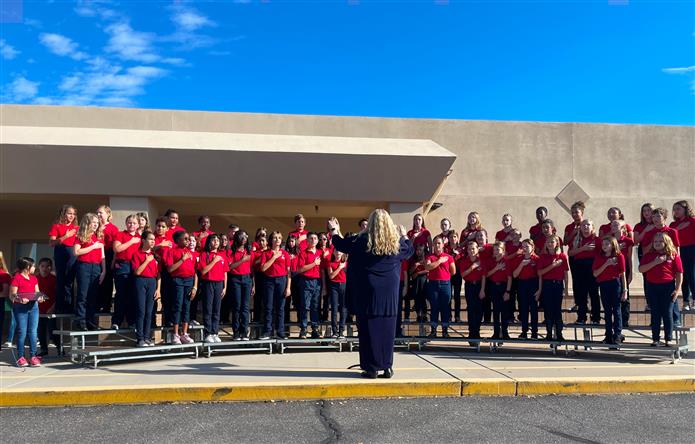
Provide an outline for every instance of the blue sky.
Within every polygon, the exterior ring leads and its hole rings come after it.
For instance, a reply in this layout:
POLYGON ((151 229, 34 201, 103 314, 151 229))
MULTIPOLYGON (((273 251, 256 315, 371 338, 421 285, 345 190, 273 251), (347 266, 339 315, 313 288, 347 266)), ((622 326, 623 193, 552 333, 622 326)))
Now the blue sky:
POLYGON ((695 1, 666 1, 602 0, 577 2, 525 1, 333 1, 222 0, 202 2, 175 0, 145 1, 48 1, 4 0, 0 18, 0 98, 3 103, 60 104, 251 112, 537 121, 564 121, 693 125, 695 121, 695 1))

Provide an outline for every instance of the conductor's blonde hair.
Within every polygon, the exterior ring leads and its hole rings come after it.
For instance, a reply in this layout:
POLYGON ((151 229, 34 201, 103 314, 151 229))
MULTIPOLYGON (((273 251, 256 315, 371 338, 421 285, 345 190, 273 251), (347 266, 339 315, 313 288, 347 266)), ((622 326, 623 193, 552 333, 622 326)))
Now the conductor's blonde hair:
POLYGON ((396 255, 400 250, 400 236, 395 225, 387 211, 382 209, 376 209, 370 215, 368 221, 367 234, 368 238, 367 247, 367 252, 380 256, 396 255))

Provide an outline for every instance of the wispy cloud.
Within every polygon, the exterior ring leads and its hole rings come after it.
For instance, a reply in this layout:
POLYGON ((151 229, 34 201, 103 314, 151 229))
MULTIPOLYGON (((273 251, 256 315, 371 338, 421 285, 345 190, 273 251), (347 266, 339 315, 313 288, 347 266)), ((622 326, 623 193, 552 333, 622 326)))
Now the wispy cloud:
POLYGON ((69 57, 75 60, 83 60, 87 58, 87 54, 78 50, 78 44, 73 41, 69 38, 59 34, 51 33, 42 33, 39 37, 40 42, 56 55, 69 57))
POLYGON ((198 11, 187 5, 177 4, 171 7, 172 12, 171 19, 176 28, 175 32, 171 35, 162 37, 162 41, 167 41, 174 42, 178 44, 177 50, 189 51, 197 48, 214 46, 218 40, 208 35, 199 32, 202 28, 216 27, 217 23, 198 11))
POLYGON ((11 83, 4 88, 3 95, 3 101, 14 103, 27 101, 37 96, 40 83, 28 80, 23 76, 18 76, 11 83))
POLYGON ((134 30, 128 22, 119 22, 107 26, 105 30, 110 36, 106 50, 117 55, 120 59, 148 63, 156 62, 160 60, 160 56, 156 52, 154 48, 153 43, 156 37, 155 33, 142 32, 134 30))
POLYGON ((15 57, 21 52, 17 50, 3 39, 0 39, 0 56, 7 60, 11 60, 15 58, 15 57))
POLYGON ((74 9, 77 14, 83 17, 98 17, 102 19, 117 19, 120 15, 118 12, 105 6, 111 4, 112 2, 105 0, 79 0, 74 9))
POLYGON ((208 26, 216 26, 216 23, 211 20, 207 17, 190 8, 186 8, 178 7, 172 17, 175 24, 185 31, 194 31, 200 28, 208 26))
POLYGON ((687 66, 689 67, 685 67, 665 68, 664 67, 663 72, 671 74, 678 74, 695 73, 695 66, 687 66))

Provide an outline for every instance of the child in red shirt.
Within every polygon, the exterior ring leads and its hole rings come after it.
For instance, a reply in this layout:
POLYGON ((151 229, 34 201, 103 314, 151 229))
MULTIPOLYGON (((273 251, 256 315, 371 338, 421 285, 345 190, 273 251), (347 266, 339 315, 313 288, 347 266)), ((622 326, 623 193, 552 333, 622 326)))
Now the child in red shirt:
MULTIPOLYGON (((39 315, 46 314, 50 314, 54 312, 56 285, 56 276, 52 274, 52 267, 53 263, 50 258, 41 258, 38 264, 38 273, 36 276, 40 291, 45 295, 45 299, 39 303, 39 315)), ((53 336, 49 333, 56 328, 56 323, 54 319, 48 319, 40 316, 38 326, 38 341, 40 342, 41 350, 39 354, 42 357, 48 355, 48 347, 49 337, 53 336)), ((55 337, 52 338, 56 342, 55 337)))
POLYGON ((184 231, 178 231, 172 236, 175 247, 167 254, 165 263, 171 280, 171 320, 173 327, 172 344, 189 344, 194 342, 188 333, 190 317, 190 304, 196 293, 198 282, 196 271, 197 265, 197 259, 189 248, 190 236, 184 231))
POLYGON ((251 296, 254 291, 252 273, 252 266, 253 258, 247 232, 244 230, 239 230, 234 233, 231 249, 229 251, 230 272, 228 274, 229 279, 230 295, 232 299, 231 308, 232 320, 233 340, 237 341, 242 340, 249 340, 250 304, 251 296))
POLYGON ((596 244, 600 242, 595 234, 593 221, 586 219, 580 223, 580 230, 578 235, 574 236, 572 244, 569 245, 568 256, 573 258, 572 278, 573 282, 573 290, 575 303, 578 308, 578 316, 577 323, 582 324, 586 323, 587 319, 587 311, 588 301, 591 301, 590 321, 597 325, 600 321, 600 316, 601 310, 599 293, 597 284, 592 271, 593 260, 596 255, 596 244))
POLYGON ((330 294, 331 308, 331 317, 332 335, 335 339, 344 337, 344 333, 347 316, 347 308, 345 298, 347 256, 340 251, 334 250, 327 264, 328 284, 330 294))
POLYGON ((509 339, 508 327, 510 310, 509 306, 512 277, 510 273, 508 262, 505 259, 505 250, 504 243, 500 241, 496 241, 493 245, 493 254, 491 258, 483 264, 486 280, 488 283, 487 287, 488 295, 492 301, 493 309, 493 326, 494 330, 491 339, 509 339))
POLYGON ((419 244, 415 249, 415 253, 410 260, 409 267, 409 299, 414 301, 414 306, 413 308, 416 313, 416 320, 418 323, 423 322, 427 322, 427 305, 426 301, 427 295, 426 291, 427 277, 428 272, 425 268, 426 257, 425 254, 427 248, 425 244, 419 244))
POLYGON ((77 261, 76 276, 77 290, 74 322, 79 330, 96 330, 98 326, 95 316, 98 299, 99 286, 105 276, 106 270, 103 234, 100 230, 99 220, 95 213, 87 213, 82 218, 73 248, 77 261))
POLYGON ((221 302, 226 293, 227 281, 227 272, 229 268, 228 260, 226 254, 219 250, 221 243, 218 234, 212 234, 207 237, 205 251, 201 253, 198 265, 198 270, 201 274, 201 281, 203 289, 204 301, 204 334, 206 343, 217 343, 222 342, 219 336, 219 329, 221 302))
POLYGON ((529 322, 529 314, 531 320, 530 324, 531 334, 531 339, 538 339, 538 305, 537 294, 539 285, 537 264, 538 266, 539 258, 535 253, 535 246, 532 239, 526 239, 522 241, 522 255, 518 255, 510 260, 510 271, 513 278, 517 279, 518 283, 519 315, 522 328, 522 332, 518 337, 524 339, 528 338, 529 322))
POLYGON ((154 252, 155 238, 154 233, 145 230, 142 234, 142 241, 140 245, 140 249, 134 253, 131 259, 131 267, 133 271, 134 281, 134 287, 136 299, 136 330, 137 347, 154 346, 154 342, 151 339, 151 322, 153 309, 155 300, 160 298, 161 283, 160 276, 160 265, 154 252))
POLYGON ((73 296, 73 285, 75 278, 76 266, 76 259, 73 248, 79 226, 75 222, 77 219, 77 212, 74 206, 70 205, 63 205, 59 213, 58 219, 54 223, 49 231, 49 246, 54 247, 54 260, 57 282, 56 309, 61 313, 72 312, 73 296))
POLYGON ((425 268, 428 272, 428 291, 431 308, 431 315, 430 322, 431 330, 428 337, 433 338, 437 337, 437 325, 441 315, 442 337, 449 338, 448 329, 451 313, 450 304, 452 291, 450 279, 452 274, 456 272, 456 267, 452 256, 444 252, 444 242, 442 236, 438 236, 434 238, 433 247, 433 253, 427 257, 425 268))
POLYGON ((621 332, 622 326, 621 301, 627 300, 627 286, 625 274, 626 269, 624 256, 620 251, 620 247, 615 237, 609 235, 603 237, 601 241, 601 252, 595 256, 592 267, 594 276, 598 283, 604 309, 605 325, 605 337, 603 342, 607 344, 620 344, 622 340, 621 332))
POLYGON ((468 241, 466 247, 466 253, 460 255, 457 259, 457 267, 464 282, 464 291, 467 304, 467 310, 469 329, 469 338, 474 339, 480 339, 480 327, 483 316, 483 300, 485 297, 485 275, 482 264, 483 260, 479 252, 480 248, 478 243, 473 241, 468 241))
POLYGON ((37 353, 37 331, 39 315, 37 294, 40 292, 38 282, 34 274, 35 270, 34 260, 25 256, 17 261, 17 271, 10 284, 10 292, 9 296, 12 303, 12 312, 16 323, 17 353, 18 358, 16 364, 19 368, 30 366, 35 367, 41 366, 41 360, 37 353), (27 362, 25 355, 25 342, 28 334, 30 345, 30 358, 27 362))
POLYGON ((562 314, 562 298, 567 296, 568 271, 569 267, 567 256, 562 252, 560 239, 557 235, 552 235, 546 238, 543 253, 540 255, 537 267, 539 279, 539 294, 543 304, 547 331, 546 340, 564 341, 562 334, 563 327, 562 314), (552 335, 554 330, 555 336, 552 335))
POLYGON ((273 334, 273 326, 278 339, 287 339, 284 322, 284 311, 285 299, 290 296, 291 280, 290 274, 291 260, 288 252, 282 248, 282 234, 276 230, 270 234, 270 248, 262 253, 261 264, 261 269, 264 274, 265 293, 265 323, 263 332, 259 339, 269 339, 273 334))

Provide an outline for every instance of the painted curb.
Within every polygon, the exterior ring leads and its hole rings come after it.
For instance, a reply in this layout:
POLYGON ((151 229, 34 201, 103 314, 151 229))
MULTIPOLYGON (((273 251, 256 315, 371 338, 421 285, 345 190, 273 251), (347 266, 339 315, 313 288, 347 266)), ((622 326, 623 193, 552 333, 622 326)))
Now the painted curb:
POLYGON ((616 394, 639 393, 658 393, 695 392, 695 378, 648 379, 627 379, 605 380, 589 379, 583 380, 539 381, 517 381, 517 396, 525 396, 560 394, 616 394))

